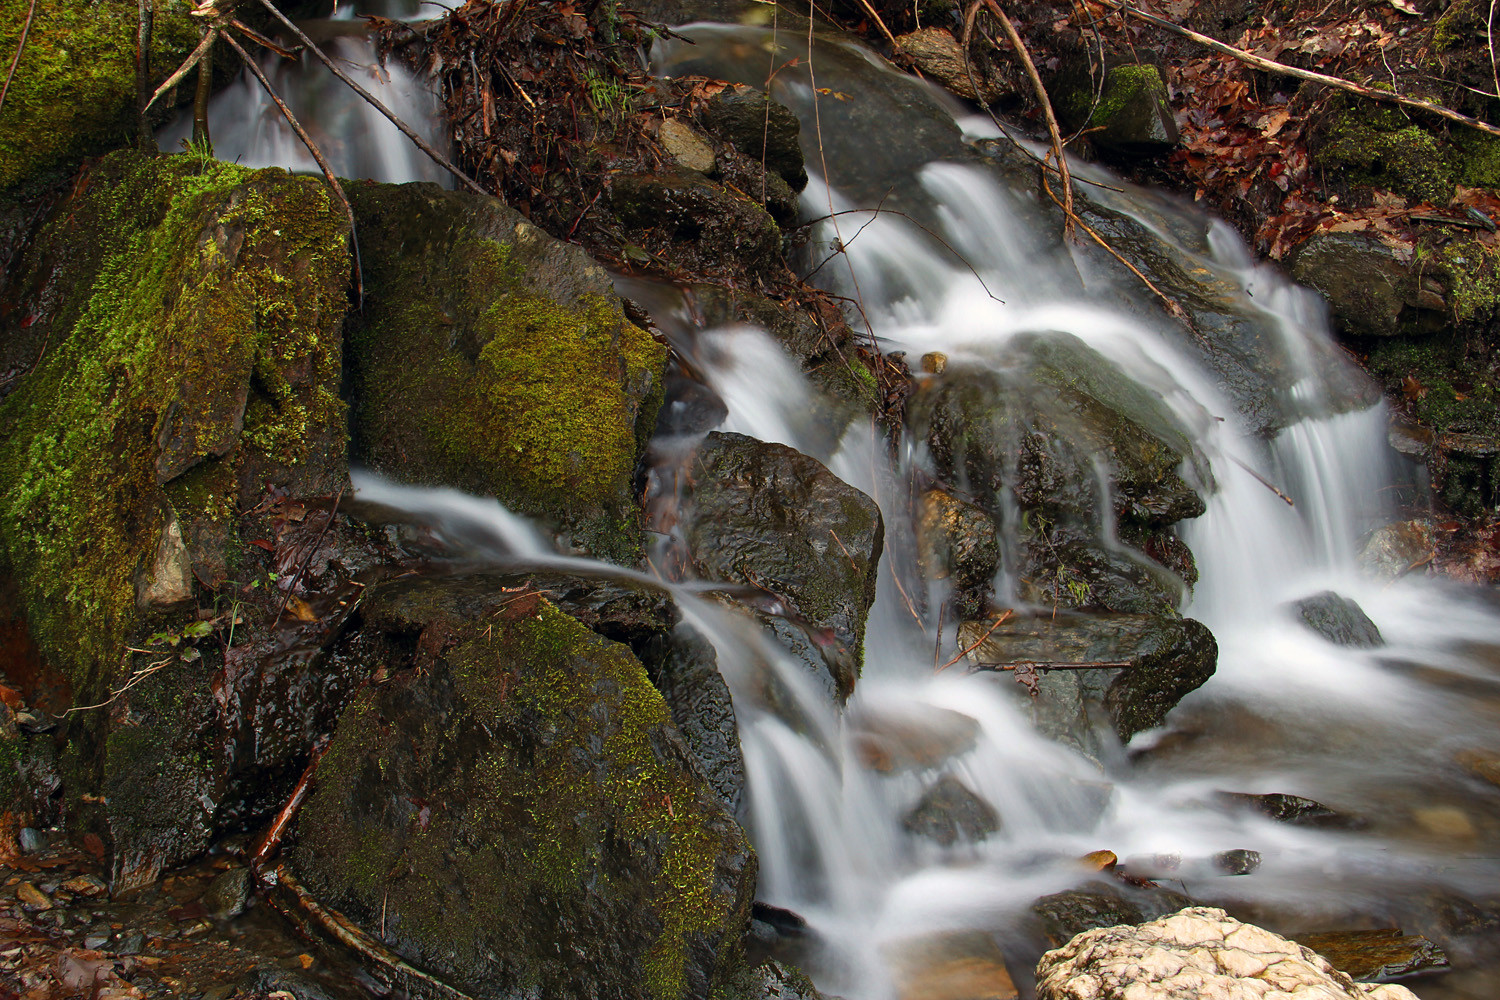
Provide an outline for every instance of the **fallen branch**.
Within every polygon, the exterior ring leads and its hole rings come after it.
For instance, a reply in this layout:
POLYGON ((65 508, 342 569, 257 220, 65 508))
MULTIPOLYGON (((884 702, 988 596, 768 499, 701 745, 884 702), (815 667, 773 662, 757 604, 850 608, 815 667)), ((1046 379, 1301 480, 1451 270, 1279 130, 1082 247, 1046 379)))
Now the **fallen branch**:
POLYGON ((187 73, 193 69, 204 56, 215 40, 215 32, 212 30, 203 36, 199 43, 179 67, 159 86, 146 103, 142 113, 185 77, 187 73))
POLYGON ((137 142, 142 152, 149 152, 154 150, 149 122, 146 112, 150 96, 150 49, 154 25, 153 0, 138 0, 137 63, 137 100, 138 116, 137 142))
POLYGON ((380 101, 351 78, 298 27, 279 10, 270 0, 261 0, 262 4, 301 41, 304 46, 315 56, 337 77, 390 121, 422 151, 461 182, 471 191, 478 194, 489 194, 481 186, 430 145, 380 101))
POLYGON ((367 965, 382 969, 402 982, 419 984, 418 995, 439 997, 445 1000, 472 1000, 467 995, 408 963, 376 941, 341 913, 325 907, 317 901, 282 864, 272 873, 277 890, 268 896, 272 905, 299 926, 306 917, 325 933, 360 956, 367 965))
POLYGON ((275 817, 251 855, 250 866, 258 880, 265 862, 273 857, 293 819, 310 791, 312 781, 327 745, 325 743, 314 748, 309 762, 288 800, 275 817))
POLYGON ((1023 670, 1041 671, 1128 668, 1132 666, 1131 661, 1095 661, 1073 662, 1018 660, 1003 663, 995 662, 979 662, 971 665, 971 671, 982 671, 1001 672, 1023 670))
POLYGON ((362 267, 358 245, 355 216, 343 189, 321 152, 300 124, 290 109, 276 92, 258 64, 228 32, 221 32, 223 39, 239 55, 246 66, 257 79, 317 163, 332 191, 343 207, 351 228, 350 238, 353 249, 356 302, 362 302, 363 293, 362 278, 362 267))
POLYGON ((1008 609, 995 620, 981 637, 968 646, 962 649, 940 667, 938 671, 944 670, 977 648, 987 640, 993 632, 1013 616, 1013 611, 1008 609))
POLYGON ((1319 83, 1373 100, 1415 108, 1493 135, 1500 136, 1500 128, 1434 103, 1370 87, 1341 78, 1280 63, 1224 43, 1127 4, 1117 3, 1114 7, 1121 12, 1155 26, 1178 34, 1211 49, 1262 70, 1319 83))
POLYGON ((22 28, 16 50, 14 54, 3 86, 0 86, 0 109, 3 109, 5 98, 17 69, 18 64, 25 47, 33 20, 36 6, 36 0, 31 0, 27 16, 22 28))
POLYGON ((1269 490, 1275 494, 1289 506, 1295 507, 1293 499, 1258 473, 1245 462, 1231 456, 1231 460, 1269 490))

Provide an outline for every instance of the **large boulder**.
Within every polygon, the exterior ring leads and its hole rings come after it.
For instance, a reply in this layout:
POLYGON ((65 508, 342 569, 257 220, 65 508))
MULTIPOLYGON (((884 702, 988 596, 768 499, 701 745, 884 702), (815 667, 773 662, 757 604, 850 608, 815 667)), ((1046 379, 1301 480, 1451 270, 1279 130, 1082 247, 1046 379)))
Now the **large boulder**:
POLYGON ((1161 724, 1172 707, 1212 676, 1217 661, 1217 643, 1207 627, 1192 619, 1125 614, 1060 615, 1009 620, 993 628, 986 622, 967 622, 960 626, 959 639, 976 669, 995 670, 1029 666, 1038 669, 1038 692, 1032 703, 1038 722, 1049 735, 1070 739, 1089 749, 1090 708, 1101 709, 1121 741, 1128 741, 1134 734, 1161 724))
POLYGON ((1447 309, 1440 284, 1433 278, 1423 277, 1411 247, 1388 244, 1370 233, 1317 233, 1296 247, 1286 260, 1296 280, 1319 291, 1327 300, 1335 322, 1343 332, 1359 335, 1390 336, 1405 332, 1427 332, 1445 325, 1447 309))
MULTIPOLYGON (((134 0, 102 0, 92 4, 31 3, 27 0, 0 1, 0 49, 7 65, 19 47, 23 28, 29 27, 0 111, 0 191, 30 177, 64 168, 86 156, 125 142, 136 129, 136 65, 138 5, 134 0)), ((198 42, 199 26, 189 13, 194 5, 188 0, 159 0, 155 3, 151 54, 154 86, 171 73, 198 42)))
POLYGON ((358 224, 366 293, 364 308, 351 318, 349 337, 356 455, 372 467, 409 483, 451 486, 496 497, 511 510, 552 522, 577 546, 614 561, 634 562, 641 550, 641 515, 632 484, 637 459, 652 429, 661 397, 665 348, 625 319, 606 273, 580 250, 551 238, 495 199, 415 185, 358 185, 349 190, 358 224))
POLYGON ((786 446, 762 442, 740 434, 713 432, 707 436, 693 464, 690 520, 686 537, 695 569, 705 579, 745 584, 776 599, 781 621, 796 621, 826 666, 840 700, 851 694, 862 660, 865 620, 874 599, 878 564, 883 545, 883 521, 878 507, 869 497, 838 479, 817 461, 786 446))
POLYGON ((1253 925, 1244 924, 1215 908, 1191 907, 1146 924, 1095 929, 1074 937, 1066 946, 1044 954, 1036 969, 1038 1000, 1163 1000, 1184 996, 1211 996, 1228 1000, 1256 1000, 1272 994, 1352 1000, 1416 1000, 1415 994, 1401 986, 1358 984, 1313 951, 1253 925))
POLYGON ((364 630, 389 673, 386 683, 364 689, 345 712, 319 770, 318 785, 299 817, 293 867, 307 889, 403 958, 478 1000, 525 995, 669 998, 710 995, 736 972, 754 893, 755 860, 745 835, 694 767, 663 702, 629 647, 601 638, 533 591, 503 591, 496 585, 492 610, 475 614, 473 595, 415 622, 410 592, 374 596, 364 610, 364 630))

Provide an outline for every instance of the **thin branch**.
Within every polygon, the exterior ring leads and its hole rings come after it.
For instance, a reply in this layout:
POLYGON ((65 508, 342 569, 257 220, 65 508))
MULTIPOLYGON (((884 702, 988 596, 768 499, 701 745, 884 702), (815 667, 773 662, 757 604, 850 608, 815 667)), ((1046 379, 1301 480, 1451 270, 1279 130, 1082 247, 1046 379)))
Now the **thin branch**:
POLYGON ((380 101, 351 78, 296 25, 289 19, 269 0, 261 0, 262 4, 296 36, 332 73, 374 107, 410 139, 416 146, 474 193, 488 195, 487 191, 430 145, 380 101))
POLYGON ((868 0, 858 0, 860 6, 873 18, 875 22, 892 46, 898 51, 902 48, 882 19, 868 0))
POLYGON ((1183 36, 1204 46, 1262 70, 1319 83, 1377 101, 1397 104, 1422 110, 1493 135, 1500 136, 1500 128, 1434 103, 1373 88, 1341 78, 1302 69, 1262 57, 1178 25, 1127 4, 1116 4, 1117 9, 1130 16, 1183 36))
POLYGON ((362 266, 358 244, 356 222, 353 210, 340 184, 321 152, 299 123, 290 109, 276 92, 257 63, 229 33, 223 33, 224 41, 232 47, 255 77, 316 161, 334 194, 343 207, 351 228, 350 237, 354 252, 356 301, 363 302, 362 266))
POLYGON ((1072 670, 1126 668, 1132 667, 1131 661, 1096 661, 1074 662, 1018 660, 1001 663, 997 662, 979 662, 971 666, 971 671, 984 671, 1003 672, 1027 669, 1047 671, 1056 670, 1072 670))
POLYGON ((997 618, 980 638, 968 646, 962 649, 946 662, 938 669, 942 670, 952 665, 984 643, 992 633, 1013 616, 1013 611, 1008 609, 997 618))
POLYGON ((252 41, 259 45, 272 51, 284 59, 297 59, 301 48, 290 48, 283 46, 236 19, 231 18, 226 22, 229 27, 239 31, 252 41))
POLYGON ((1076 216, 1073 210, 1073 194, 1071 178, 1065 155, 1063 142, 1055 114, 1048 94, 1033 60, 1013 24, 1003 10, 995 0, 981 0, 1000 22, 1013 48, 1021 60, 1044 115, 1063 189, 1063 208, 1069 220, 1065 223, 1065 235, 1071 235, 1071 227, 1076 216))
POLYGON ((150 49, 154 26, 153 0, 138 0, 137 64, 137 77, 138 145, 142 152, 154 151, 149 122, 146 111, 150 97, 150 80, 151 76, 150 49))
POLYGON ((297 812, 307 796, 317 769, 328 744, 324 743, 314 747, 311 758, 288 800, 277 814, 252 853, 250 867, 258 876, 267 861, 273 856, 297 812))
POLYGON ((25 47, 33 20, 37 0, 31 0, 27 16, 22 28, 16 50, 14 54, 3 86, 0 86, 0 109, 3 109, 5 98, 17 69, 18 64, 25 47))
POLYGON ((1255 479, 1285 502, 1289 506, 1295 507, 1293 499, 1280 489, 1266 479, 1244 462, 1230 455, 1232 461, 1255 479))
POLYGON ((279 623, 291 598, 294 594, 297 586, 322 542, 329 528, 335 520, 340 503, 345 491, 342 486, 324 524, 320 530, 313 543, 302 559, 297 572, 292 579, 285 594, 273 626, 279 623))
POLYGON ((146 110, 162 96, 184 78, 198 63, 204 56, 216 39, 216 32, 211 29, 200 41, 195 48, 178 68, 159 86, 146 103, 146 110))

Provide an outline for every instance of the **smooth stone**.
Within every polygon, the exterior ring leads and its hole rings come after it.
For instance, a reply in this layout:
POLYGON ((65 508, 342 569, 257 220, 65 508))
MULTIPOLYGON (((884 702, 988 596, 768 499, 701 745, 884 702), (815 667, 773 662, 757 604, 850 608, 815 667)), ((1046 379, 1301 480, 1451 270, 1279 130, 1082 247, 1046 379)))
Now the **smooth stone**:
POLYGON ((234 918, 244 912, 248 904, 252 885, 251 874, 249 868, 237 868, 221 872, 214 878, 201 898, 202 905, 212 916, 222 919, 234 918))
POLYGON ((1211 859, 1214 866, 1223 874, 1233 876, 1247 875, 1256 871, 1261 865, 1261 855, 1256 851, 1244 849, 1235 849, 1217 853, 1211 859))
POLYGON ((1431 561, 1435 552, 1435 531, 1432 523, 1424 519, 1414 519, 1385 525, 1374 530, 1366 541, 1359 555, 1359 562, 1366 571, 1378 579, 1392 580, 1431 561))
POLYGON ((1014 1000, 1019 995, 1006 966, 1004 955, 991 934, 975 931, 937 934, 896 943, 887 954, 895 976, 897 1000, 1014 1000))
POLYGON ((1454 760, 1473 774, 1494 785, 1500 786, 1500 754, 1485 750, 1467 750, 1456 753, 1454 760))
POLYGON ((932 768, 953 757, 974 749, 979 729, 978 721, 961 713, 926 705, 913 705, 897 711, 885 706, 878 709, 864 708, 851 713, 849 719, 850 729, 861 763, 868 768, 886 774, 932 768))
POLYGON ((701 173, 707 174, 713 171, 716 162, 714 151, 708 142, 687 124, 677 119, 669 119, 662 122, 657 135, 663 147, 678 166, 701 173))
MULTIPOLYGON (((1086 886, 1044 896, 1034 901, 1030 909, 1042 920, 1044 933, 1054 946, 1059 946, 1080 933, 1097 928, 1139 923, 1147 919, 1144 911, 1113 887, 1103 882, 1091 882, 1086 886)), ((1108 853, 1113 859, 1113 852, 1094 852, 1090 857, 1108 853)))
POLYGON ((1466 812, 1456 807, 1450 806, 1434 806, 1414 809, 1412 815, 1418 826, 1430 834, 1447 839, 1462 840, 1473 840, 1477 835, 1477 830, 1466 812))
POLYGON ((914 807, 902 819, 903 828, 914 835, 924 836, 946 848, 960 841, 980 841, 1001 828, 1000 817, 992 806, 952 775, 945 775, 929 788, 914 807))
POLYGON ((1384 981, 1423 972, 1445 969, 1449 966, 1449 959, 1444 951, 1425 937, 1418 935, 1404 935, 1399 929, 1382 929, 1330 932, 1298 935, 1298 942, 1316 951, 1337 968, 1356 980, 1370 982, 1384 981))
POLYGON ((31 883, 23 881, 17 885, 16 892, 17 899, 21 903, 22 909, 28 912, 40 912, 52 909, 53 903, 43 892, 31 883))
POLYGON ((1215 799, 1233 808, 1251 809, 1273 820, 1301 826, 1333 828, 1350 828, 1362 825, 1362 821, 1357 818, 1340 813, 1312 799, 1283 793, 1252 794, 1229 792, 1216 792, 1215 799))
POLYGON ((1292 604, 1305 626, 1336 645, 1354 648, 1375 648, 1385 644, 1378 628, 1356 602, 1330 591, 1326 591, 1296 601, 1292 604))

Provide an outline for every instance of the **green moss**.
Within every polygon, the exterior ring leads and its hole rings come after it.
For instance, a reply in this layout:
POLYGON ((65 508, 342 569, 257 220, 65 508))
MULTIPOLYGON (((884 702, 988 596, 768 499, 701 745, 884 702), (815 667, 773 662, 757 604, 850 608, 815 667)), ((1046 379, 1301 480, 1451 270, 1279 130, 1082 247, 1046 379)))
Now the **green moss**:
POLYGON ((1447 287, 1446 299, 1454 319, 1461 325, 1485 321, 1494 316, 1500 301, 1500 255, 1495 248, 1474 240, 1420 248, 1418 260, 1424 272, 1436 273, 1447 287))
POLYGON ((1433 25, 1432 42, 1435 51, 1443 52, 1470 41, 1474 38, 1476 30, 1481 32, 1487 20, 1488 7, 1482 7, 1478 0, 1453 0, 1433 25))
POLYGON ((1453 195, 1454 175, 1444 148, 1436 137, 1395 108, 1350 99, 1343 102, 1326 124, 1322 141, 1314 147, 1315 160, 1326 170, 1342 172, 1353 183, 1366 184, 1395 192, 1413 200, 1446 205, 1453 195))
MULTIPOLYGON (((8 188, 30 175, 64 166, 70 161, 125 141, 135 128, 135 65, 137 5, 133 0, 55 0, 36 4, 31 27, 0 115, 0 189, 8 188)), ((198 41, 198 27, 188 13, 193 5, 187 0, 157 0, 151 62, 158 82, 172 72, 198 41)), ((30 0, 0 0, 0 48, 7 66, 26 21, 30 0)))
POLYGON ((347 713, 320 769, 321 787, 305 809, 301 836, 311 852, 298 856, 322 891, 356 913, 388 913, 408 956, 464 984, 467 976, 494 976, 484 957, 498 950, 505 974, 546 995, 572 995, 589 978, 630 983, 623 994, 673 998, 685 995, 689 949, 705 938, 719 941, 724 968, 738 959, 737 906, 749 905, 717 882, 728 827, 714 815, 695 772, 666 750, 667 707, 628 648, 602 639, 545 601, 526 613, 458 628, 443 665, 411 695, 394 695, 403 705, 416 696, 422 711, 402 714, 377 697, 360 700, 347 713), (393 837, 383 809, 374 821, 362 819, 363 802, 381 802, 390 787, 434 803, 429 823, 415 822, 393 837), (610 972, 572 969, 555 954, 592 956, 607 947, 626 967, 610 972))
MULTIPOLYGON (((88 189, 39 240, 37 254, 57 256, 36 266, 67 290, 51 317, 50 347, 41 365, 0 407, 0 543, 18 573, 37 643, 59 662, 75 664, 75 691, 87 698, 118 671, 122 647, 136 620, 135 579, 154 552, 169 504, 160 486, 213 454, 233 452, 236 463, 294 462, 310 444, 310 425, 342 427, 342 402, 328 393, 291 393, 281 370, 297 369, 322 386, 337 386, 340 358, 337 346, 318 342, 323 330, 335 328, 344 308, 346 224, 319 183, 219 163, 200 173, 183 158, 152 159, 121 152, 99 164, 88 189), (239 447, 238 409, 248 390, 252 402, 243 419, 246 447, 239 447), (303 279, 296 289, 284 284, 287 269, 303 279)), ((197 512, 225 509, 231 498, 200 495, 197 512)))

